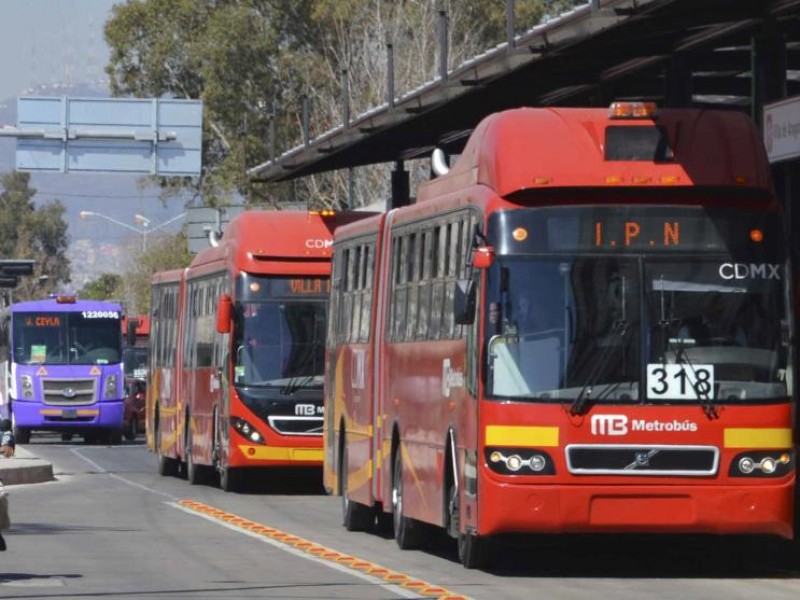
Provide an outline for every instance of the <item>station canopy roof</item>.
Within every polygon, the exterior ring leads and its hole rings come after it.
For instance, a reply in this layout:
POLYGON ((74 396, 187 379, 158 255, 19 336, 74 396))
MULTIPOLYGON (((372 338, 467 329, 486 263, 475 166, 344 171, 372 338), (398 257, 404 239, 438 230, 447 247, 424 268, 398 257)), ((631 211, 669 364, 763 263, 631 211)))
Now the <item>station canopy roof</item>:
POLYGON ((370 111, 263 164, 250 168, 247 174, 256 181, 281 181, 333 170, 426 157, 438 146, 449 153, 458 153, 475 125, 489 113, 520 106, 602 106, 619 99, 655 101, 659 106, 731 107, 756 115, 759 103, 771 96, 770 100, 800 94, 800 0, 594 0, 515 37, 512 44, 504 43, 454 68, 442 77, 370 111), (777 39, 785 44, 786 53, 769 54, 777 39), (776 92, 775 84, 783 79, 776 69, 785 70, 785 87, 776 92), (785 56, 785 62, 769 59, 777 55, 785 56), (768 60, 759 60, 759 53, 766 53, 768 60))

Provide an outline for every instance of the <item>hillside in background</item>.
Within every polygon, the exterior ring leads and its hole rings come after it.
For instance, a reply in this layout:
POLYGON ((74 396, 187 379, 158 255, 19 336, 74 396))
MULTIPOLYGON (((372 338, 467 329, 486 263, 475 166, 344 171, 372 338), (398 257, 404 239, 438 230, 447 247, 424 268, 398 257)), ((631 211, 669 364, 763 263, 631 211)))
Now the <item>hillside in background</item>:
MULTIPOLYGON (((32 186, 37 190, 36 203, 44 203, 60 200, 66 207, 65 218, 69 226, 70 244, 68 253, 72 268, 72 288, 76 290, 103 273, 126 271, 127 248, 138 247, 143 237, 133 215, 140 214, 150 219, 153 227, 165 222, 184 211, 185 207, 181 201, 172 201, 165 207, 158 198, 158 189, 152 186, 141 188, 142 176, 122 174, 90 174, 32 173, 32 186), (101 213, 123 225, 98 217, 80 218, 81 210, 101 213)), ((27 96, 106 97, 107 90, 91 85, 60 86, 55 85, 28 90, 27 96)), ((0 173, 13 171, 15 166, 15 138, 0 137, 0 173)), ((0 99, 0 125, 16 126, 16 98, 0 99)), ((172 233, 180 230, 180 223, 176 222, 164 229, 172 233)))

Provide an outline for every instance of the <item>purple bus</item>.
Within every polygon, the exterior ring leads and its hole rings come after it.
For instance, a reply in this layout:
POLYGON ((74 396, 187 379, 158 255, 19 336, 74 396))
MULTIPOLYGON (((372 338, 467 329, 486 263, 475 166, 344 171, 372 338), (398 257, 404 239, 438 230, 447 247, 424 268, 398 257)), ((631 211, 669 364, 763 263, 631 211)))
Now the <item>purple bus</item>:
POLYGON ((122 357, 122 308, 118 303, 78 299, 73 295, 57 295, 49 299, 16 303, 5 309, 0 321, 4 348, 6 395, 17 443, 29 443, 32 431, 53 431, 62 433, 62 439, 70 439, 75 434, 82 435, 87 442, 120 443, 122 437, 124 384, 122 357))

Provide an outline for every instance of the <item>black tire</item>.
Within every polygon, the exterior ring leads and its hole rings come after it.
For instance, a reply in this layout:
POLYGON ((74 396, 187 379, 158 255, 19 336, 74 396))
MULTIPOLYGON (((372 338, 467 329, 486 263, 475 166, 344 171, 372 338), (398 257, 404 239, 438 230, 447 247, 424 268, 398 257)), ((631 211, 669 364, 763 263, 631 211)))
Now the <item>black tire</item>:
POLYGON ((186 443, 186 452, 185 461, 186 477, 190 485, 198 485, 204 483, 203 471, 203 467, 194 462, 192 449, 193 443, 191 430, 189 428, 186 443))
POLYGON ((459 535, 458 540, 458 551, 459 559, 463 566, 468 569, 480 569, 486 567, 489 562, 489 553, 487 549, 487 542, 485 538, 467 532, 459 535))
POLYGON ((447 513, 446 530, 449 537, 458 540, 460 536, 460 501, 458 488, 455 484, 452 476, 448 478, 447 489, 447 500, 448 498, 447 513))
POLYGON ((375 518, 374 510, 370 507, 364 505, 348 499, 347 447, 344 443, 343 450, 340 454, 339 477, 339 490, 342 500, 342 518, 344 527, 348 531, 365 531, 371 529, 374 524, 375 518))
POLYGON ((107 436, 108 443, 111 445, 118 445, 122 443, 123 433, 122 428, 115 428, 108 431, 107 436))
POLYGON ((172 476, 176 475, 178 468, 178 461, 170 457, 166 457, 162 452, 161 430, 159 424, 156 425, 155 442, 158 466, 158 474, 162 476, 172 476))
POLYGON ((393 517, 392 513, 386 512, 379 508, 376 511, 375 527, 378 534, 384 537, 389 538, 393 537, 393 517))
POLYGON ((72 440, 73 438, 73 434, 71 433, 61 433, 61 440, 67 442, 72 440))
POLYGON ((398 448, 394 462, 392 494, 393 521, 395 541, 400 549, 406 550, 419 548, 422 543, 422 524, 408 517, 403 514, 403 502, 402 461, 400 449, 398 448))
POLYGON ((26 428, 14 426, 14 432, 15 442, 21 444, 26 444, 30 442, 31 434, 31 430, 26 428))
POLYGON ((220 487, 224 492, 238 492, 240 485, 240 474, 238 470, 227 466, 224 466, 219 469, 220 487))
POLYGON ((221 426, 219 420, 219 409, 215 406, 213 414, 214 431, 213 436, 213 441, 214 447, 212 453, 212 460, 214 468, 218 472, 220 489, 226 492, 236 492, 239 488, 239 475, 238 471, 223 463, 223 458, 221 446, 221 426))

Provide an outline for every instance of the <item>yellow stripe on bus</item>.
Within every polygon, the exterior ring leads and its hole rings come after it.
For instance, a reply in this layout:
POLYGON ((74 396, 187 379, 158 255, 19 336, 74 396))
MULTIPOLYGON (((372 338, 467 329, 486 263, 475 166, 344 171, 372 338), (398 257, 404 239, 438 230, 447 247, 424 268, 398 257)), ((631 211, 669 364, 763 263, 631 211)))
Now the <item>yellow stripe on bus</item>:
POLYGON ((724 431, 724 447, 729 448, 791 448, 793 443, 791 429, 787 428, 726 428, 724 431))
POLYGON ((322 462, 324 455, 323 449, 260 446, 248 445, 239 445, 238 447, 244 457, 250 460, 269 460, 314 462, 322 462))
POLYGON ((46 416, 61 416, 65 411, 69 412, 74 410, 77 416, 95 416, 99 414, 99 409, 40 409, 40 414, 46 416))
POLYGON ((486 446, 527 447, 557 447, 559 443, 559 428, 555 426, 509 426, 491 425, 486 427, 486 446))

